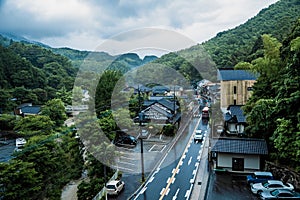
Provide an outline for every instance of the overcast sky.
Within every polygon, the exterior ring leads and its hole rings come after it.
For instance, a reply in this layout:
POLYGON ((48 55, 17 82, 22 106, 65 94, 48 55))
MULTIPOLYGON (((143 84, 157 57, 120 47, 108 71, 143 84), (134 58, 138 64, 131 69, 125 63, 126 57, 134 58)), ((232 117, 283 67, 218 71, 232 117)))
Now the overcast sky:
MULTIPOLYGON (((245 22, 250 18, 256 15, 262 9, 279 0, 198 0, 194 1, 182 0, 0 0, 0 32, 4 32, 22 36, 34 40, 42 42, 53 47, 68 47, 83 50, 95 50, 99 45, 108 40, 123 34, 136 35, 130 39, 137 38, 141 39, 144 37, 133 34, 134 30, 138 30, 146 28, 157 28, 175 32, 184 35, 197 43, 201 43, 213 37, 219 32, 233 28, 245 22)), ((127 37, 117 38, 120 40, 127 37)))

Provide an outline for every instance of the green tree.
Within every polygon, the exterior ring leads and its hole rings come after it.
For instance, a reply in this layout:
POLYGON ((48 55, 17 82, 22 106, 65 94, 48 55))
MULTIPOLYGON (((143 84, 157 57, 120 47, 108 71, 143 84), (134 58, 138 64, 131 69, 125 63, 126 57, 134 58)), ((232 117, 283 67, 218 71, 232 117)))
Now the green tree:
POLYGON ((64 104, 61 99, 52 99, 47 102, 45 106, 42 107, 42 115, 50 116, 48 117, 53 121, 54 121, 56 126, 60 126, 64 124, 64 122, 67 118, 67 116, 65 110, 64 104))
POLYGON ((119 80, 122 76, 122 74, 118 71, 112 71, 106 70, 102 75, 100 79, 96 89, 95 100, 95 107, 97 115, 99 115, 101 111, 103 111, 107 110, 111 108, 111 101, 113 92, 116 85, 119 80))
MULTIPOLYGON (((293 126, 293 122, 291 120, 281 119, 277 119, 277 127, 272 137, 272 139, 274 143, 274 145, 277 150, 274 156, 276 156, 276 159, 281 161, 281 163, 292 163, 290 162, 298 163, 300 159, 300 131, 299 126, 298 124, 298 128, 293 126)), ((297 167, 298 169, 299 171, 299 167, 297 167)))
POLYGON ((41 177, 34 167, 34 163, 30 162, 23 162, 19 160, 13 160, 8 163, 0 163, 0 178, 1 186, 0 193, 1 199, 6 200, 15 200, 19 199, 28 200, 33 200, 40 198, 36 195, 42 188, 42 184, 41 177))
POLYGON ((38 115, 34 116, 30 116, 17 120, 15 124, 14 130, 20 135, 27 138, 36 135, 49 135, 53 134, 54 124, 55 126, 54 122, 47 116, 38 115))

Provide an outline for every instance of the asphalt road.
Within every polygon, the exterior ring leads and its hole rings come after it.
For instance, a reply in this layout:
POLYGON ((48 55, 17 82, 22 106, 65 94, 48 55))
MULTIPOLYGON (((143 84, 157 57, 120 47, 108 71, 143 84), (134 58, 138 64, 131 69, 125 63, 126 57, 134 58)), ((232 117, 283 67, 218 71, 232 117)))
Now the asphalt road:
POLYGON ((198 166, 199 166, 200 154, 201 153, 202 143, 194 143, 193 138, 193 134, 196 128, 197 129, 207 130, 207 125, 203 125, 200 121, 200 123, 194 119, 189 128, 187 132, 170 150, 166 155, 154 173, 148 179, 143 188, 142 188, 134 199, 140 200, 165 199, 189 199, 191 194, 198 166))

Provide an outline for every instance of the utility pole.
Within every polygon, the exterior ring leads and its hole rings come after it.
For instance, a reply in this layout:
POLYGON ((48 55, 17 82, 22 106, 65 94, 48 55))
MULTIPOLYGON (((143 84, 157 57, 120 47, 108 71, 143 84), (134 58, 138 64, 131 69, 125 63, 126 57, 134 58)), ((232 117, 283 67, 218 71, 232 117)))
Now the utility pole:
MULTIPOLYGON (((143 138, 141 134, 142 133, 140 133, 139 137, 141 146, 140 145, 141 151, 141 165, 142 175, 141 173, 142 177, 142 182, 145 182, 144 167, 144 163, 143 148, 143 138)), ((141 131, 142 121, 144 117, 144 113, 141 112, 141 98, 139 84, 138 86, 138 91, 139 113, 139 121, 140 131, 141 131)))

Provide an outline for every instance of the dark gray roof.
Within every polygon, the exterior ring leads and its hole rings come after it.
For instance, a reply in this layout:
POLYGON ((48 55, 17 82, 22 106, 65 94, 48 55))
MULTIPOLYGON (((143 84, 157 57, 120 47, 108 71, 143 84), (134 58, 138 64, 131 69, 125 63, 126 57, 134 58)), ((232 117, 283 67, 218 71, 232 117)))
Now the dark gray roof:
MULTIPOLYGON (((231 114, 232 118, 235 115, 237 118, 238 123, 246 122, 246 118, 244 114, 242 109, 242 105, 230 105, 227 110, 229 110, 231 114)), ((229 120, 226 120, 227 115, 226 117, 225 115, 225 120, 227 121, 229 120)))
POLYGON ((219 69, 218 72, 218 80, 222 81, 239 80, 256 80, 258 76, 258 75, 253 73, 246 70, 242 70, 224 69, 219 69))
MULTIPOLYGON (((162 99, 156 102, 162 105, 172 111, 174 111, 174 101, 171 101, 166 99, 162 99)), ((176 110, 180 107, 176 105, 177 104, 175 102, 175 110, 176 110)))
POLYGON ((21 108, 22 113, 27 114, 39 114, 40 110, 41 112, 41 107, 39 106, 26 106, 21 108))
POLYGON ((152 89, 152 93, 155 94, 165 94, 163 93, 168 92, 171 90, 167 87, 165 86, 154 86, 152 89))
POLYGON ((265 140, 259 139, 249 139, 251 138, 244 139, 220 138, 217 140, 213 140, 212 143, 212 151, 216 152, 229 153, 246 154, 263 155, 267 155, 268 153, 267 145, 265 140))

